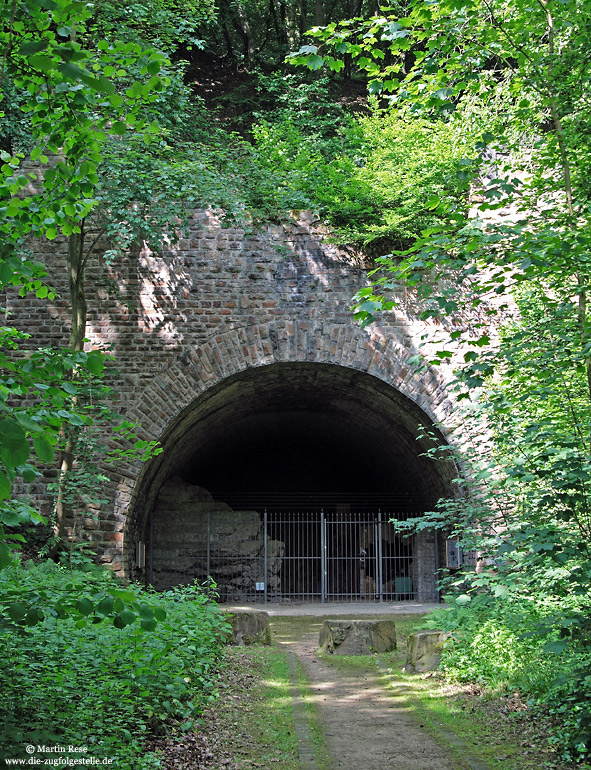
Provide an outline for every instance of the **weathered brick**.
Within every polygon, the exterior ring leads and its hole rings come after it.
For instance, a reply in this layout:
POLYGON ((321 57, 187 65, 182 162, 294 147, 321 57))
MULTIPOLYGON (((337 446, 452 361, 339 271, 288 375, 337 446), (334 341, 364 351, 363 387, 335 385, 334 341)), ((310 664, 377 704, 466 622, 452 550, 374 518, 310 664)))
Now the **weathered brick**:
MULTIPOLYGON (((107 269, 97 258, 89 267, 87 282, 90 348, 111 344, 119 373, 113 382, 120 410, 141 424, 144 438, 165 440, 175 424, 181 425, 202 393, 211 392, 242 372, 253 372, 277 363, 319 362, 336 367, 344 377, 351 371, 371 371, 369 377, 392 388, 392 394, 422 408, 426 421, 441 422, 444 431, 455 403, 445 387, 455 360, 426 375, 416 373, 407 363, 434 322, 420 319, 420 309, 403 297, 401 307, 380 317, 379 322, 362 330, 354 321, 349 310, 352 296, 368 281, 357 260, 326 241, 326 234, 311 215, 303 215, 295 225, 273 225, 248 238, 240 228, 223 229, 213 211, 194 213, 191 230, 173 247, 168 246, 160 253, 146 251, 126 256, 107 269)), ((118 477, 106 468, 110 479, 98 523, 88 521, 88 536, 104 545, 103 559, 129 565, 135 536, 147 522, 151 492, 144 491, 141 462, 121 464, 118 477)), ((6 302, 16 326, 31 331, 35 346, 67 344, 69 326, 66 277, 67 244, 63 238, 50 243, 32 242, 33 257, 45 262, 60 296, 51 302, 11 294, 6 302)), ((180 428, 173 442, 179 451, 188 440, 180 428)), ((173 470, 163 463, 160 484, 173 470)), ((158 459, 150 467, 160 467, 158 459)))

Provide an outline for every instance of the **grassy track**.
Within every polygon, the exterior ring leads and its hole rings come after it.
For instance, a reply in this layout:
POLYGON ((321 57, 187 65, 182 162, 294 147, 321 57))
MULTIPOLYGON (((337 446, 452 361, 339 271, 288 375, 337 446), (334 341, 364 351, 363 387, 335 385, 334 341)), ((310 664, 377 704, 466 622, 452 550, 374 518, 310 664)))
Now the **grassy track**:
MULTIPOLYGON (((323 661, 345 672, 354 669, 379 677, 384 687, 384 695, 393 694, 422 729, 456 756, 459 766, 464 766, 466 755, 472 756, 479 767, 508 770, 572 770, 563 764, 553 763, 551 753, 545 749, 543 727, 531 719, 524 704, 515 696, 501 697, 484 694, 476 688, 450 687, 437 674, 419 675, 404 674, 401 669, 405 661, 407 636, 421 623, 421 615, 401 615, 396 617, 398 648, 395 652, 372 656, 334 656, 320 653, 323 661)), ((215 725, 225 724, 227 756, 232 757, 236 770, 270 769, 276 766, 284 770, 300 770, 285 649, 297 650, 298 643, 305 635, 319 631, 322 618, 284 617, 271 620, 275 645, 228 649, 229 668, 248 672, 247 682, 235 683, 230 676, 215 714, 215 725)), ((314 701, 302 665, 297 666, 297 686, 303 699, 319 770, 331 770, 330 758, 321 728, 320 708, 314 701)))
POLYGON ((284 652, 276 647, 256 646, 241 648, 227 648, 227 669, 219 702, 208 716, 203 729, 207 733, 215 731, 223 745, 223 755, 232 760, 231 767, 241 770, 278 767, 284 770, 299 770, 299 763, 287 664, 284 652))

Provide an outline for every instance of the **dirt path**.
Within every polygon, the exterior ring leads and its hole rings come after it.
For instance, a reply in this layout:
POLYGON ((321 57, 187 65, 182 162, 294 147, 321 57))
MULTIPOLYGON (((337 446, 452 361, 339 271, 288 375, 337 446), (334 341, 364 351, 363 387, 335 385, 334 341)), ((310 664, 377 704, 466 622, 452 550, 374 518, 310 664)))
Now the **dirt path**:
MULTIPOLYGON (((359 657, 359 665, 343 665, 339 656, 317 656, 318 636, 323 619, 319 614, 314 617, 274 617, 271 621, 275 639, 283 647, 293 653, 301 666, 309 683, 307 699, 316 706, 331 762, 331 770, 455 770, 489 770, 489 765, 471 757, 465 751, 459 761, 425 732, 412 712, 413 708, 402 686, 397 691, 388 685, 383 673, 369 658, 359 657)), ((447 743, 456 743, 450 735, 447 743)))
POLYGON ((344 671, 317 658, 314 653, 318 643, 318 634, 310 633, 304 638, 294 651, 308 678, 313 700, 319 707, 323 729, 335 770, 381 770, 394 767, 398 770, 457 770, 445 753, 432 739, 419 729, 407 714, 404 700, 386 692, 378 674, 371 676, 365 669, 344 671))
MULTIPOLYGON (((567 766, 551 762, 551 752, 541 744, 545 739, 524 712, 510 708, 504 699, 480 709, 478 692, 451 691, 421 677, 408 677, 399 673, 404 660, 407 635, 416 627, 420 610, 392 613, 397 628, 398 650, 378 656, 346 656, 317 654, 318 637, 327 610, 312 617, 301 612, 284 616, 272 614, 271 623, 274 646, 230 647, 220 682, 220 697, 204 713, 195 732, 180 737, 172 734, 156 738, 154 748, 162 751, 163 770, 393 770, 520 770, 538 770, 543 767, 567 770, 567 766)), ((356 611, 354 616, 385 617, 380 608, 370 613, 356 611)))

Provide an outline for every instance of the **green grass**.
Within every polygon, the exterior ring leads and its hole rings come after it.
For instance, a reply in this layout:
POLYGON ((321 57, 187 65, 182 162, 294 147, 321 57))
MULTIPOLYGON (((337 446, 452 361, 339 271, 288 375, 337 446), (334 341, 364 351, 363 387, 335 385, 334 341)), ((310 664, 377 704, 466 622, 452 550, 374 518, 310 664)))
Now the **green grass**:
MULTIPOLYGON (((283 770, 300 770, 291 697, 289 686, 289 674, 285 653, 274 647, 254 645, 240 649, 240 654, 247 656, 255 678, 255 685, 238 700, 230 703, 221 713, 221 717, 232 721, 232 733, 236 738, 234 749, 239 768, 262 767, 279 767, 283 770)), ((236 651, 230 649, 227 656, 237 655, 236 651)))
MULTIPOLYGON (((401 672, 406 658, 407 635, 422 625, 424 615, 410 614, 395 616, 398 648, 391 653, 367 656, 340 656, 318 653, 323 661, 344 672, 363 671, 377 677, 383 686, 418 726, 449 751, 458 770, 539 770, 546 768, 569 770, 576 767, 556 762, 550 752, 546 750, 543 726, 531 719, 524 704, 515 695, 505 699, 476 689, 450 685, 437 673, 414 675, 401 672)), ((259 681, 249 696, 249 711, 242 710, 237 719, 247 721, 248 747, 241 750, 242 768, 278 766, 287 770, 299 770, 297 747, 289 687, 289 672, 284 650, 296 646, 305 635, 319 633, 323 619, 314 617, 288 617, 272 619, 272 638, 282 646, 242 648, 252 663, 259 681)), ((330 770, 330 757, 321 727, 320 708, 313 701, 311 689, 302 667, 298 663, 298 685, 305 705, 319 770, 330 770)), ((238 730, 243 730, 240 720, 238 730)))
POLYGON ((402 700, 408 713, 420 727, 432 736, 435 741, 444 746, 454 755, 458 767, 478 767, 496 769, 502 764, 503 770, 527 770, 544 766, 549 756, 540 756, 539 751, 532 752, 532 758, 525 756, 532 749, 524 743, 524 735, 519 735, 512 724, 499 713, 492 719, 495 710, 493 699, 482 699, 478 696, 470 696, 451 691, 437 674, 421 675, 404 674, 382 655, 373 660, 382 674, 382 683, 398 700, 402 700))
POLYGON ((425 615, 410 614, 395 616, 398 649, 390 653, 368 656, 338 656, 318 652, 323 661, 342 670, 363 670, 377 672, 383 686, 397 698, 400 704, 417 724, 454 755, 457 767, 485 767, 496 770, 502 765, 503 770, 532 770, 542 768, 555 768, 559 770, 568 770, 564 763, 555 764, 551 754, 544 750, 544 737, 525 711, 512 711, 509 703, 501 698, 468 688, 450 687, 437 672, 425 674, 406 674, 401 671, 405 662, 408 635, 422 626, 425 615))

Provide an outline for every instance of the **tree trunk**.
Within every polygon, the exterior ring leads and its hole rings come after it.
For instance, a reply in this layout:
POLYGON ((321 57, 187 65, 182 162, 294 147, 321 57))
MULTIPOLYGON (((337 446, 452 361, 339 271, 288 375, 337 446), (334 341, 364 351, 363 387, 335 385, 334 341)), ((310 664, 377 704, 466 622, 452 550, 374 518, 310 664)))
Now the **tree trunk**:
MULTIPOLYGON (((244 60, 247 62, 251 59, 254 52, 249 24, 244 8, 241 3, 237 4, 238 17, 233 11, 228 2, 223 2, 221 5, 225 17, 229 20, 241 39, 244 60)), ((231 49, 231 43, 226 25, 224 23, 223 27, 229 54, 231 49)))
MULTIPOLYGON (((71 322, 69 345, 69 349, 75 352, 83 351, 87 319, 87 306, 84 289, 84 278, 86 259, 84 252, 84 222, 81 228, 81 233, 74 233, 69 237, 67 266, 69 283, 71 322)), ((62 436, 63 448, 61 452, 58 486, 55 508, 54 534, 56 541, 52 549, 52 555, 56 554, 60 543, 65 540, 66 530, 66 522, 71 512, 66 499, 66 481, 73 468, 75 458, 74 453, 75 439, 71 425, 67 428, 62 428, 62 436)))
POLYGON ((315 0, 314 11, 315 9, 315 26, 324 26, 324 7, 323 0, 315 0))
POLYGON ((299 41, 300 45, 303 44, 304 39, 307 28, 307 0, 301 0, 299 17, 298 20, 298 25, 299 41))

